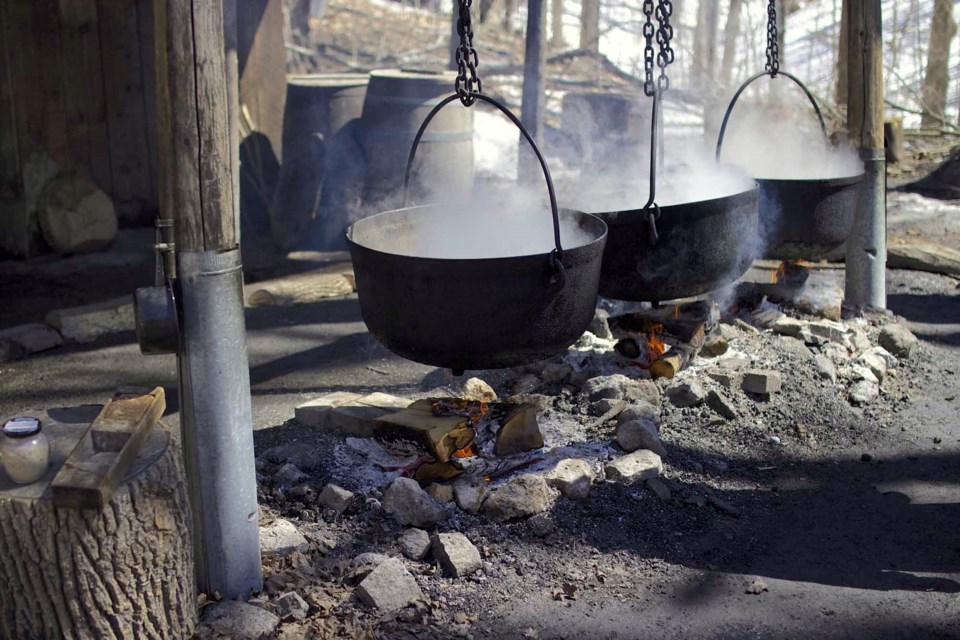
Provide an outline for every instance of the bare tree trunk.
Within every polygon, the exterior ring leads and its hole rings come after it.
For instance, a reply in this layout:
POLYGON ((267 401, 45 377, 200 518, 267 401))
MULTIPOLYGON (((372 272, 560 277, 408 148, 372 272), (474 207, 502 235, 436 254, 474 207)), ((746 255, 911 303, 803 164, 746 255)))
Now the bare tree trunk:
POLYGON ((849 50, 850 24, 850 0, 843 0, 841 11, 841 20, 837 69, 836 102, 839 108, 848 105, 848 80, 849 50))
POLYGON ((698 7, 696 27, 694 38, 693 60, 695 84, 700 90, 707 89, 714 72, 717 28, 718 0, 700 0, 698 7))
POLYGON ((563 34, 563 0, 552 0, 551 5, 551 46, 556 51, 561 51, 566 47, 563 34))
POLYGON ((729 87, 731 81, 733 66, 736 56, 737 41, 739 37, 742 0, 730 0, 729 8, 724 36, 724 44, 720 75, 720 84, 725 89, 729 87))
POLYGON ((518 0, 504 0, 504 12, 502 18, 502 25, 505 32, 509 33, 513 33, 513 20, 517 10, 517 4, 518 0))
POLYGON ((921 122, 922 127, 939 127, 943 121, 947 96, 949 57, 951 40, 956 32, 956 24, 953 18, 953 0, 935 0, 930 35, 926 72, 922 90, 923 103, 922 108, 924 112, 921 122))
POLYGON ((583 0, 582 4, 581 17, 580 48, 595 51, 599 51, 599 28, 600 0, 583 0))

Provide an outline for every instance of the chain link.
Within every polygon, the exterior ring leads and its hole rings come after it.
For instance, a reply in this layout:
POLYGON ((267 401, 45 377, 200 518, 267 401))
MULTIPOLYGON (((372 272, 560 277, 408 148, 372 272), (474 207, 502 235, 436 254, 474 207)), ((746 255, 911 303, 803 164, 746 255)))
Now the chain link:
POLYGON ((667 65, 674 63, 675 55, 670 43, 673 36, 673 29, 669 20, 673 13, 673 6, 671 0, 659 0, 656 11, 656 16, 659 24, 656 37, 659 48, 657 56, 657 63, 660 69, 660 74, 658 80, 658 87, 661 92, 666 91, 669 87, 669 79, 666 73, 667 65))
POLYGON ((455 83, 455 90, 462 104, 468 107, 473 105, 476 100, 474 95, 482 92, 482 85, 477 73, 477 67, 479 63, 477 52, 472 43, 473 33, 471 21, 470 10, 473 0, 458 0, 459 17, 457 23, 457 30, 459 38, 459 44, 456 50, 456 61, 458 73, 455 83))
POLYGON ((765 70, 774 78, 779 71, 779 40, 777 24, 777 19, 776 0, 769 0, 768 7, 767 41, 765 70))
POLYGON ((644 89, 645 95, 649 97, 654 96, 655 88, 653 77, 655 54, 653 44, 655 32, 655 28, 653 22, 654 8, 654 4, 653 0, 643 0, 643 12, 645 16, 645 20, 642 32, 646 42, 644 50, 644 70, 645 74, 644 89))

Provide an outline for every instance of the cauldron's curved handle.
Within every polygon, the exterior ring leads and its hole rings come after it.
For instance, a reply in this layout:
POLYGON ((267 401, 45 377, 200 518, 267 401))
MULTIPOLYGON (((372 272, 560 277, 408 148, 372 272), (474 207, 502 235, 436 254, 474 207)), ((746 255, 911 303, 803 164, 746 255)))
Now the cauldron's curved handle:
MULTIPOLYGON (((722 145, 728 121, 737 102, 742 94, 750 84, 762 77, 767 76, 774 77, 770 72, 765 71, 755 75, 744 82, 734 96, 727 108, 719 133, 715 157, 718 162, 720 159, 722 145)), ((821 129, 825 138, 828 137, 826 126, 821 110, 816 100, 808 88, 795 76, 780 69, 775 75, 788 77, 801 88, 808 98, 812 105, 818 118, 821 129)))
MULTIPOLYGON (((563 253, 560 236, 559 211, 555 190, 551 175, 545 160, 538 146, 517 117, 505 106, 498 101, 486 95, 474 92, 473 97, 493 105, 511 120, 515 124, 532 148, 542 168, 546 181, 550 202, 553 224, 555 248, 551 254, 551 262, 556 272, 556 282, 561 285, 565 280, 562 263, 563 253)), ((404 180, 403 195, 403 206, 406 207, 408 203, 409 185, 414 159, 421 139, 428 125, 440 110, 453 101, 459 99, 459 94, 453 94, 440 101, 426 117, 415 137, 408 158, 404 180)))

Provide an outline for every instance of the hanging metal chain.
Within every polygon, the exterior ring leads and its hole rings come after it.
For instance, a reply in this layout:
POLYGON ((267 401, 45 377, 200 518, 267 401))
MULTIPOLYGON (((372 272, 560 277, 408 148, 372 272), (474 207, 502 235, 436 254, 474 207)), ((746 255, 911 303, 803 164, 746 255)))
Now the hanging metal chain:
POLYGON ((644 92, 646 96, 652 97, 656 89, 653 78, 655 54, 653 44, 655 29, 653 22, 654 8, 654 4, 653 0, 644 0, 642 9, 645 16, 645 20, 642 32, 646 42, 644 50, 644 70, 645 74, 644 85, 644 92))
POLYGON ((477 67, 479 63, 477 52, 472 43, 473 33, 471 21, 470 10, 473 0, 458 0, 459 17, 457 23, 457 30, 459 38, 459 44, 456 50, 456 59, 458 74, 455 83, 455 90, 462 104, 468 107, 473 105, 476 100, 474 95, 482 92, 482 85, 477 73, 477 67))
POLYGON ((771 77, 775 77, 779 71, 779 38, 777 24, 777 17, 776 0, 769 0, 768 7, 768 11, 766 61, 765 70, 769 73, 771 77))
POLYGON ((660 69, 660 74, 658 80, 658 89, 662 92, 669 88, 669 79, 666 73, 666 67, 674 62, 675 55, 670 43, 673 36, 673 29, 670 21, 673 11, 672 1, 668 0, 659 0, 656 10, 656 15, 658 22, 658 27, 656 37, 659 48, 657 56, 657 63, 660 69))

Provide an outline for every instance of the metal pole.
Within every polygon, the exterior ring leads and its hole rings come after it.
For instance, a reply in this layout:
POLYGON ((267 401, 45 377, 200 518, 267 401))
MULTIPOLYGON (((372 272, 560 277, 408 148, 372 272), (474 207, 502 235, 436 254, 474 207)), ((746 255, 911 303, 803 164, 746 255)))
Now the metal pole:
MULTIPOLYGON (((521 122, 536 142, 542 145, 543 135, 544 105, 544 80, 545 62, 544 49, 546 14, 546 4, 544 0, 528 0, 524 68, 524 77, 522 95, 521 122)), ((523 150, 522 138, 518 155, 518 178, 521 183, 526 184, 538 179, 540 170, 533 156, 523 150)))
POLYGON ((848 37, 851 72, 849 76, 849 121, 851 138, 859 143, 866 173, 846 252, 845 305, 853 309, 873 308, 882 309, 886 307, 885 270, 886 256, 886 174, 883 135, 884 94, 882 73, 881 0, 865 0, 851 5, 851 22, 848 37))
POLYGON ((159 181, 174 219, 177 277, 174 289, 179 321, 178 372, 183 455, 193 515, 197 586, 202 593, 218 592, 225 598, 247 597, 262 587, 249 377, 243 311, 241 262, 238 241, 235 146, 231 143, 227 57, 225 50, 222 0, 197 3, 190 0, 153 0, 155 30, 158 134, 162 138, 159 181))

